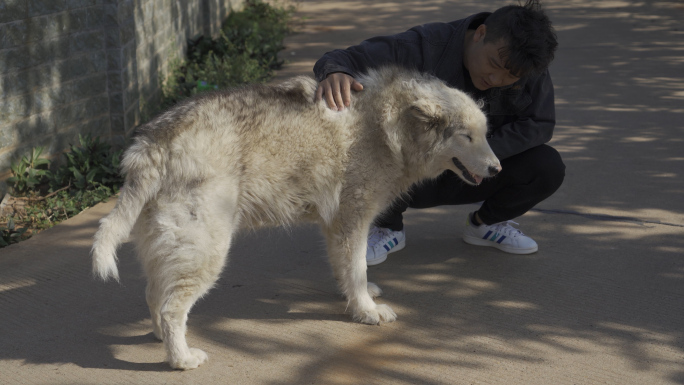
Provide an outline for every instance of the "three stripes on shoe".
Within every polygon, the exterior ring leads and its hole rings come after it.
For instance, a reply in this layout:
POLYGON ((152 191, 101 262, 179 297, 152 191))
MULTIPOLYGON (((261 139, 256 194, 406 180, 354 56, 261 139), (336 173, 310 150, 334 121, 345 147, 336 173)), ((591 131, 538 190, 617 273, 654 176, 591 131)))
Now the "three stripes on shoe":
POLYGON ((507 236, 501 235, 501 237, 497 240, 495 240, 499 237, 499 233, 494 233, 494 234, 490 239, 490 235, 492 235, 493 231, 491 231, 491 230, 487 232, 482 239, 487 239, 491 241, 495 241, 495 242, 500 244, 506 237, 507 236))
POLYGON ((393 243, 392 241, 388 241, 385 245, 382 246, 387 250, 385 251, 389 251, 398 244, 398 242, 396 238, 393 238, 393 243))

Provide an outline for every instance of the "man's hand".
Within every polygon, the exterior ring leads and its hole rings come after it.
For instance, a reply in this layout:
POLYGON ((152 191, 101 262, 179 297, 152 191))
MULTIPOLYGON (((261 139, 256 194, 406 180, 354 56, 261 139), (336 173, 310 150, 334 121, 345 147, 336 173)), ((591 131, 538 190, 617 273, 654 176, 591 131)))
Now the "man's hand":
POLYGON ((316 93, 316 101, 320 101, 324 96, 327 104, 330 109, 340 111, 347 107, 349 107, 351 99, 351 90, 355 91, 359 91, 363 90, 363 85, 355 80, 353 77, 344 73, 332 73, 324 80, 319 83, 316 93))

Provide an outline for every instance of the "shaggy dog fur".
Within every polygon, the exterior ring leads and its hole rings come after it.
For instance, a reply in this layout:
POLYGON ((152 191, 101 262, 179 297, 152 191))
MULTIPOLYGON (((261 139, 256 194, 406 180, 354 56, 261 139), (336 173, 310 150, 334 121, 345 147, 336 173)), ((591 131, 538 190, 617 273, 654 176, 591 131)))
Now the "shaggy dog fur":
POLYGON ((476 184, 499 171, 501 166, 486 141, 486 118, 472 98, 433 77, 395 68, 383 68, 358 78, 366 90, 354 94, 351 108, 339 113, 327 108, 324 101, 313 102, 317 83, 313 78, 299 77, 278 86, 251 86, 234 90, 204 94, 177 105, 140 128, 122 163, 126 179, 116 206, 102 221, 92 249, 94 273, 102 279, 119 278, 116 263, 116 250, 133 229, 139 257, 148 280, 146 294, 155 336, 163 340, 171 367, 191 370, 208 359, 200 349, 189 348, 185 340, 187 314, 195 302, 213 286, 225 265, 232 236, 239 228, 290 225, 303 220, 319 222, 326 239, 330 264, 355 321, 370 324, 395 321, 396 315, 387 305, 377 305, 372 298, 382 293, 378 287, 367 281, 365 257, 368 231, 374 218, 411 185, 451 169, 467 183, 476 184))

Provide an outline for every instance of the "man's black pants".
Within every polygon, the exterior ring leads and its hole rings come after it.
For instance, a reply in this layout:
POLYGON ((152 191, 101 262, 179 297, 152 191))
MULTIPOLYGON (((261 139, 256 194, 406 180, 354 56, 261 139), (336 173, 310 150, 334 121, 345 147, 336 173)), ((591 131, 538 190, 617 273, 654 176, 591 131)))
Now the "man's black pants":
POLYGON ((565 166, 559 153, 553 148, 547 145, 541 145, 500 161, 503 170, 494 177, 484 179, 479 186, 468 185, 449 169, 437 178, 412 187, 409 199, 397 199, 392 206, 375 220, 376 226, 398 231, 403 229, 403 212, 408 208, 426 208, 444 205, 454 205, 474 203, 484 201, 478 212, 480 219, 488 225, 512 219, 522 215, 553 194, 562 184, 565 174, 565 166))

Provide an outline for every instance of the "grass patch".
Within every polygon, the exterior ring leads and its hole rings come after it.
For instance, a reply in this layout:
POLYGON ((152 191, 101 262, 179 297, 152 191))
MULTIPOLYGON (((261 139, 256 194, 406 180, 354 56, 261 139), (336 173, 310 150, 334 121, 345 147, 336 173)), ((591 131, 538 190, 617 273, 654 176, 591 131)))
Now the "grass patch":
POLYGON ((118 191, 123 179, 119 173, 120 159, 122 151, 112 151, 110 144, 88 136, 79 136, 79 144, 71 146, 70 151, 64 154, 64 162, 55 172, 50 171, 50 160, 41 157, 43 147, 34 148, 30 155, 12 163, 11 169, 13 176, 7 180, 11 192, 3 199, 0 213, 0 248, 18 242, 41 230, 49 228, 60 222, 76 215, 85 209, 106 200, 118 191))

